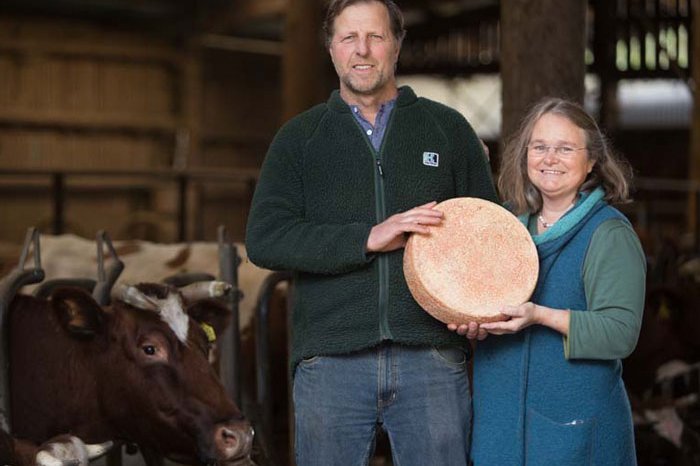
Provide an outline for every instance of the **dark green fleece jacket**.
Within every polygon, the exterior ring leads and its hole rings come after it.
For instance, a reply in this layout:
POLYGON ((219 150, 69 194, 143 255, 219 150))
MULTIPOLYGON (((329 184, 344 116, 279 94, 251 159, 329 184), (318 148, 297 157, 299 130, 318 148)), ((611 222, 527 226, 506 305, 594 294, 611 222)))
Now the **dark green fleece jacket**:
POLYGON ((479 140, 465 119, 456 110, 417 96, 409 87, 400 90, 380 151, 376 152, 336 90, 327 103, 316 106, 294 118, 282 127, 272 142, 263 165, 247 224, 246 243, 248 256, 256 265, 272 269, 293 271, 295 275, 293 321, 292 365, 310 356, 347 353, 371 347, 385 340, 412 345, 457 345, 467 348, 467 339, 455 334, 420 308, 411 296, 404 278, 402 265, 403 249, 387 253, 366 254, 365 247, 371 228, 392 215, 431 201, 466 196, 496 200, 489 167, 479 140))

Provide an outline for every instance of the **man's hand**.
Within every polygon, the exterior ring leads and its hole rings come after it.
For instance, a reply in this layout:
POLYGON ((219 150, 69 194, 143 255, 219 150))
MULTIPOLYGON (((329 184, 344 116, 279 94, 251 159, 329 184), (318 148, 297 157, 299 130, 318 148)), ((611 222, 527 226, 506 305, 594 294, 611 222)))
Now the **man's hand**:
POLYGON ((457 324, 451 323, 447 325, 448 329, 466 337, 471 340, 475 339, 480 340, 484 340, 488 336, 488 332, 480 327, 480 325, 476 322, 471 322, 467 324, 457 324))
POLYGON ((393 215, 381 223, 373 227, 368 238, 366 248, 367 252, 388 252, 404 247, 407 239, 404 233, 418 233, 425 234, 429 233, 429 226, 439 225, 442 221, 443 213, 432 208, 438 203, 434 201, 398 214, 393 215))

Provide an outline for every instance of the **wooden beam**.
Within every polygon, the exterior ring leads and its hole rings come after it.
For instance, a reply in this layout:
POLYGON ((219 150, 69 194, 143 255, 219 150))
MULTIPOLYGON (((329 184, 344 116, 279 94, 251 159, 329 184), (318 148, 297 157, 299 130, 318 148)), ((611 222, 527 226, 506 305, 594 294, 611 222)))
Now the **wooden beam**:
POLYGON ((254 130, 245 132, 237 131, 214 131, 202 129, 201 140, 202 144, 269 144, 271 136, 268 132, 258 130, 254 130))
POLYGON ((617 43, 616 28, 617 15, 616 11, 617 5, 609 0, 594 0, 594 37, 593 50, 595 61, 593 68, 598 74, 600 81, 600 103, 599 124, 608 131, 614 131, 618 124, 618 117, 619 111, 617 103, 617 93, 619 77, 616 65, 616 47, 617 43))
POLYGON ((209 19, 205 23, 204 30, 214 33, 224 33, 230 30, 250 22, 275 19, 283 20, 287 12, 289 0, 241 0, 229 2, 227 6, 216 10, 209 15, 209 19))
POLYGON ((180 55, 174 49, 164 46, 155 46, 151 44, 147 46, 139 45, 105 44, 76 43, 56 42, 16 39, 11 37, 4 37, 0 43, 0 51, 38 55, 59 55, 81 57, 109 59, 128 62, 160 62, 171 63, 176 65, 180 63, 180 55))
POLYGON ((147 179, 161 180, 166 179, 172 180, 184 176, 191 180, 216 181, 228 181, 245 182, 259 179, 259 169, 247 168, 237 168, 233 169, 223 168, 189 168, 185 170, 166 168, 153 168, 138 170, 110 169, 43 169, 21 168, 0 168, 0 178, 13 177, 20 177, 24 179, 28 177, 45 177, 57 174, 62 174, 69 178, 80 177, 100 177, 106 180, 111 177, 119 179, 141 177, 147 179))
POLYGON ((560 97, 583 103, 584 96, 586 0, 573 0, 562 2, 558 0, 501 0, 501 65, 502 87, 502 138, 510 137, 531 105, 545 96, 560 97))
POLYGON ((320 33, 323 16, 322 0, 290 0, 285 26, 284 52, 282 77, 283 95, 283 122, 318 103, 326 101, 331 86, 328 86, 327 72, 330 60, 328 53, 320 38, 320 33))
MULTIPOLYGON (((697 91, 700 84, 700 57, 700 8, 696 8, 698 2, 694 2, 692 10, 691 51, 692 56, 691 63, 693 63, 692 70, 692 82, 694 83, 693 94, 693 109, 691 127, 688 176, 691 181, 700 181, 700 92, 697 91)), ((700 231, 696 228, 699 222, 698 215, 698 209, 700 208, 698 196, 700 191, 694 191, 689 193, 688 212, 688 229, 694 236, 696 245, 700 244, 700 231)))
POLYGON ((202 76, 200 48, 192 44, 183 50, 184 62, 180 75, 180 84, 179 88, 182 110, 179 116, 179 124, 175 154, 173 163, 175 167, 180 168, 199 165, 198 161, 201 157, 202 107, 202 76))
POLYGON ((216 34, 206 34, 201 36, 198 42, 200 46, 215 49, 223 50, 231 52, 239 52, 265 55, 282 56, 283 52, 283 42, 266 40, 244 38, 228 36, 216 34))
POLYGON ((249 19, 265 17, 282 16, 286 14, 288 6, 291 0, 243 0, 236 3, 238 5, 237 12, 240 18, 245 18, 249 19))
MULTIPOLYGON (((177 133, 175 153, 172 166, 179 169, 201 165, 202 95, 202 82, 201 49, 192 42, 184 51, 184 65, 181 71, 181 104, 182 110, 177 133)), ((204 233, 202 229, 203 221, 200 194, 200 186, 187 183, 187 179, 183 177, 178 179, 179 224, 178 239, 183 241, 193 237, 202 237, 204 233)), ((162 206, 157 210, 168 211, 168 201, 160 200, 162 206)))
POLYGON ((174 133, 176 128, 176 119, 171 116, 147 114, 121 114, 97 112, 75 112, 56 109, 57 110, 16 109, 0 107, 0 124, 69 129, 109 130, 107 131, 124 130, 142 133, 174 133))

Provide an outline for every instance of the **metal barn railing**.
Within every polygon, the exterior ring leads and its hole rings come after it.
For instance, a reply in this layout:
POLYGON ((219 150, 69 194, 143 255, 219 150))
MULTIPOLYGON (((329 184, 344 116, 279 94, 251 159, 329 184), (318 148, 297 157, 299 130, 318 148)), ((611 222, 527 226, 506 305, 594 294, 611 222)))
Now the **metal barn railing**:
MULTIPOLYGON (((188 192, 195 183, 210 182, 243 183, 251 199, 258 176, 258 170, 252 169, 221 170, 199 169, 175 170, 171 169, 133 170, 64 170, 60 169, 46 170, 1 168, 0 179, 11 180, 19 180, 22 185, 29 179, 49 182, 47 187, 38 186, 34 183, 28 185, 33 194, 42 189, 47 189, 51 205, 51 233, 58 235, 66 232, 66 198, 70 191, 69 181, 97 179, 101 180, 108 179, 117 181, 109 184, 109 188, 103 186, 99 189, 112 189, 121 183, 132 194, 140 192, 148 198, 155 187, 155 183, 170 183, 175 191, 177 208, 176 213, 177 234, 175 239, 180 242, 189 240, 187 232, 193 209, 188 203, 188 192)), ((16 189, 2 184, 0 190, 16 189)))

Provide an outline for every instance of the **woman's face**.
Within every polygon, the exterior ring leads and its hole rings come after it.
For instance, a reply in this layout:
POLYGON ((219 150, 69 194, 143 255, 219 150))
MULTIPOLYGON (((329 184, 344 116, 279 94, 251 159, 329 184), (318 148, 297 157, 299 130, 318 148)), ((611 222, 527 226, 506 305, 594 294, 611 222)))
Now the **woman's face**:
POLYGON ((593 167, 594 161, 590 160, 586 146, 585 132, 565 117, 550 113, 544 115, 536 122, 528 145, 527 162, 528 177, 542 195, 544 202, 573 202, 580 188, 593 167))

